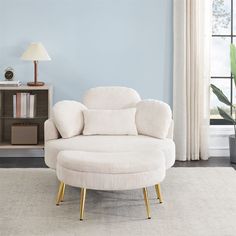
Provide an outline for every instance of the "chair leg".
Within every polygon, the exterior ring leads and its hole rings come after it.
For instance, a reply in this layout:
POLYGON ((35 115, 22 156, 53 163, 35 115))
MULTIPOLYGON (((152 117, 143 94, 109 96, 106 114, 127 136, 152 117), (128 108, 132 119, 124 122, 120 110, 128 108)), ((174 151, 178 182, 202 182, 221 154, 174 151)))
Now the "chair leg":
POLYGON ((63 184, 62 192, 61 201, 62 203, 64 200, 65 188, 65 184, 63 184))
POLYGON ((145 188, 143 188, 144 199, 145 201, 146 208, 148 219, 151 219, 150 212, 149 202, 148 197, 147 189, 145 188))
POLYGON ((82 221, 84 217, 84 208, 85 204, 86 192, 86 188, 81 188, 80 203, 80 220, 82 221))
POLYGON ((159 198, 159 202, 162 203, 163 203, 163 201, 162 197, 160 184, 159 184, 155 185, 155 186, 157 197, 158 200, 159 198))
POLYGON ((56 202, 57 207, 60 203, 61 201, 61 200, 64 196, 64 190, 62 189, 65 189, 65 184, 61 181, 60 183, 58 192, 56 202))

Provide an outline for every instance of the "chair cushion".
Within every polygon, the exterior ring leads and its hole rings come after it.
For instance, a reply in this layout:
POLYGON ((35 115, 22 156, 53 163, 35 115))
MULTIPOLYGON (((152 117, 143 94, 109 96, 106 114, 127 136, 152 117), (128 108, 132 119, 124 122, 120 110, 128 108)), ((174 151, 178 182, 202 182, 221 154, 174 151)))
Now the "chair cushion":
POLYGON ((90 89, 87 91, 83 99, 83 103, 87 108, 92 109, 121 109, 126 108, 133 107, 141 100, 139 94, 133 89, 124 87, 120 87, 116 86, 118 87, 98 87, 90 89))
POLYGON ((142 100, 137 104, 136 119, 136 124, 139 135, 140 134, 146 135, 162 139, 167 137, 169 129, 171 124, 172 118, 172 113, 170 108, 169 105, 163 102, 155 100, 142 100))
POLYGON ((87 136, 81 135, 68 139, 62 139, 50 140, 45 143, 45 161, 48 166, 54 169, 56 168, 57 156, 60 151, 65 150, 74 150, 96 152, 132 152, 147 151, 158 150, 163 151, 165 158, 166 164, 166 168, 170 168, 174 164, 175 158, 175 146, 174 142, 170 139, 159 139, 147 136, 140 135, 134 136, 107 136, 103 135, 87 136))
POLYGON ((83 116, 82 110, 83 110, 87 109, 84 105, 76 101, 74 101, 65 100, 59 102, 54 105, 53 110, 53 118, 55 125, 59 132, 63 139, 64 138, 68 138, 81 134, 84 125, 83 116))
POLYGON ((83 135, 97 135, 95 134, 104 135, 138 135, 136 127, 135 118, 136 108, 128 108, 130 109, 110 110, 85 110, 83 111, 84 119, 84 126, 83 135))

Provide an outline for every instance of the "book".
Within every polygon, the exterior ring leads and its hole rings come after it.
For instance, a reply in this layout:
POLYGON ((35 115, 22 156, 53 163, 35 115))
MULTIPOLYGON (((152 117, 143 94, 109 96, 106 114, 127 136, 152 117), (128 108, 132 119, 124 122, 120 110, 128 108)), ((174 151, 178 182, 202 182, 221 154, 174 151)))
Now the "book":
POLYGON ((36 95, 33 95, 29 93, 19 92, 14 95, 13 96, 13 117, 22 118, 31 118, 35 117, 36 111, 36 95))
POLYGON ((25 93, 21 93, 21 113, 20 117, 22 118, 26 117, 26 94, 25 93))
POLYGON ((34 116, 35 118, 36 108, 36 104, 35 106, 36 102, 36 95, 30 95, 29 104, 29 117, 33 118, 34 116))
POLYGON ((13 116, 15 119, 16 115, 16 95, 13 95, 13 116))
POLYGON ((21 109, 21 93, 16 93, 16 117, 20 117, 21 115, 21 111, 20 113, 21 109))
POLYGON ((21 82, 19 80, 15 81, 8 81, 4 80, 6 81, 0 81, 0 87, 3 86, 14 86, 12 87, 16 86, 16 87, 21 85, 21 82))
POLYGON ((26 93, 26 116, 29 117, 30 117, 30 94, 28 93, 26 93))

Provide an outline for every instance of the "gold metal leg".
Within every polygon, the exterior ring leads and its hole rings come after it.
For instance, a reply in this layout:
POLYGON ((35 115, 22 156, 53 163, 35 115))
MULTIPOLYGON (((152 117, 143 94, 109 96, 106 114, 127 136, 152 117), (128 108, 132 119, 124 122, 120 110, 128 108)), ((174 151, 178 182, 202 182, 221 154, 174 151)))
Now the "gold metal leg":
POLYGON ((147 189, 145 188, 143 188, 144 199, 145 201, 146 208, 148 219, 151 219, 150 212, 149 202, 148 197, 147 189))
POLYGON ((56 201, 56 205, 58 206, 61 200, 62 196, 63 189, 64 187, 64 183, 62 182, 60 182, 59 188, 56 201))
POLYGON ((62 193, 61 198, 61 202, 65 201, 64 200, 65 188, 65 184, 63 183, 62 193))
POLYGON ((80 203, 80 219, 82 222, 84 214, 84 209, 86 194, 86 188, 81 188, 80 203))
POLYGON ((157 197, 158 198, 160 203, 163 203, 163 201, 162 197, 160 184, 159 184, 155 185, 155 186, 157 197))

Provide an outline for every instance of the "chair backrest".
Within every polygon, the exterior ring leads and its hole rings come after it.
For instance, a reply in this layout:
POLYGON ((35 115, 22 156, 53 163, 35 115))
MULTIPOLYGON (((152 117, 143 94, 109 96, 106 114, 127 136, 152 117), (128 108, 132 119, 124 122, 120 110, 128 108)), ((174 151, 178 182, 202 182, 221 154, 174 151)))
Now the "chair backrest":
POLYGON ((115 87, 98 87, 90 89, 87 91, 83 99, 83 103, 87 108, 92 109, 119 109, 131 107, 134 107, 141 99, 138 93, 133 89, 125 87, 117 87, 113 86, 115 87))

